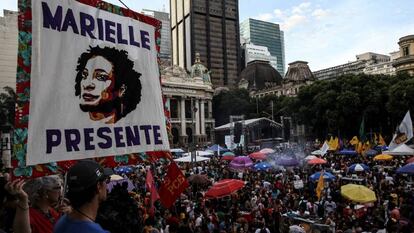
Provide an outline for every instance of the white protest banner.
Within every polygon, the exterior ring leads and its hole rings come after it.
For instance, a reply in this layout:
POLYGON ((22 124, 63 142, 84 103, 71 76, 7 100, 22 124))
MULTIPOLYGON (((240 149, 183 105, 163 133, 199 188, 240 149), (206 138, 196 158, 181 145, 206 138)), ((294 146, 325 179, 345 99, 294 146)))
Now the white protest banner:
POLYGON ((294 180, 294 188, 297 189, 302 189, 304 186, 304 184, 302 180, 294 180))
POLYGON ((389 150, 391 150, 402 144, 406 143, 408 141, 412 138, 413 138, 413 126, 410 114, 410 111, 407 111, 401 123, 397 129, 391 141, 389 146, 389 150))
POLYGON ((169 150, 169 146, 159 76, 157 57, 157 40, 159 36, 154 22, 134 12, 102 2, 96 6, 97 2, 92 0, 43 0, 41 1, 31 1, 31 38, 30 107, 28 111, 28 128, 21 131, 22 135, 27 129, 27 144, 26 165, 33 165, 59 161, 118 155, 148 151, 169 150))

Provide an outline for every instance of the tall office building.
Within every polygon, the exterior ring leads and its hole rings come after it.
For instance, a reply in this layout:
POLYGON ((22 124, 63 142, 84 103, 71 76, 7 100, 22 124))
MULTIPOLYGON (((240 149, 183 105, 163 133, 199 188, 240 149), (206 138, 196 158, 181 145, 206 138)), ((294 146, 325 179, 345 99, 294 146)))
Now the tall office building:
POLYGON ((0 93, 3 92, 3 88, 7 86, 16 89, 16 78, 17 60, 18 38, 18 34, 17 19, 18 13, 13 11, 5 10, 3 12, 4 16, 0 18, 0 81, 0 93))
POLYGON ((284 32, 280 30, 279 24, 272 23, 249 18, 244 21, 240 24, 240 32, 241 36, 245 39, 247 43, 251 43, 257 45, 264 46, 268 48, 271 55, 277 57, 277 70, 283 77, 285 73, 285 60, 284 37, 284 32))
POLYGON ((149 15, 161 21, 162 23, 161 35, 160 54, 160 58, 166 60, 168 60, 170 64, 171 54, 171 37, 170 20, 169 13, 165 12, 143 9, 142 11, 145 15, 149 15))
POLYGON ((267 47, 263 46, 260 46, 252 44, 245 44, 242 46, 242 50, 244 53, 244 62, 245 67, 246 67, 248 63, 256 60, 267 61, 268 61, 273 68, 277 70, 277 57, 271 55, 267 47))
POLYGON ((238 0, 170 0, 172 43, 172 59, 173 65, 177 65, 190 71, 196 52, 200 54, 201 61, 211 72, 210 76, 214 87, 223 86, 235 86, 237 82, 240 66, 239 46, 240 42, 239 33, 239 29, 238 0))

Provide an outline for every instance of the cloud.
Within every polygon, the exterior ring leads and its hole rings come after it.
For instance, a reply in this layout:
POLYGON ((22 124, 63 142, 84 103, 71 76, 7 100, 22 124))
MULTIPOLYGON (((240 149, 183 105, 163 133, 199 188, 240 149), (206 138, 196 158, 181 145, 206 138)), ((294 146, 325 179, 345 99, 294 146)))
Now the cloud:
POLYGON ((279 9, 275 9, 273 12, 276 18, 278 18, 282 19, 286 17, 284 12, 283 11, 279 9))
POLYGON ((307 18, 306 16, 297 14, 295 14, 286 18, 282 24, 282 26, 281 26, 283 30, 287 31, 291 29, 300 24, 305 22, 307 18))
POLYGON ((310 2, 304 2, 300 4, 299 5, 292 8, 292 14, 301 14, 307 11, 309 8, 311 4, 310 2))
POLYGON ((259 20, 268 21, 272 20, 274 17, 274 15, 270 13, 265 13, 261 14, 257 15, 259 16, 252 17, 259 20))
POLYGON ((312 16, 313 16, 317 19, 321 19, 329 15, 329 10, 325 10, 318 8, 320 9, 317 9, 312 12, 312 16))
POLYGON ((329 9, 323 9, 318 5, 313 6, 310 2, 303 2, 298 5, 294 6, 289 9, 283 10, 277 8, 273 11, 274 19, 278 19, 281 26, 283 30, 287 31, 292 30, 297 27, 303 24, 311 22, 310 20, 315 19, 321 19, 329 15, 329 9))

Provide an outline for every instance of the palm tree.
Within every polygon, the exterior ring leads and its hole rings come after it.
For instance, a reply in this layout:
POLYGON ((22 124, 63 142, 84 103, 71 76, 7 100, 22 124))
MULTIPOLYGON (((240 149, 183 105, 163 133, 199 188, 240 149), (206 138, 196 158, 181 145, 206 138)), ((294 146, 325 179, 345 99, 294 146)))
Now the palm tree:
POLYGON ((4 92, 0 93, 0 128, 4 128, 4 127, 8 128, 13 127, 14 123, 15 111, 15 106, 17 98, 17 96, 15 92, 11 87, 7 86, 3 88, 4 92))

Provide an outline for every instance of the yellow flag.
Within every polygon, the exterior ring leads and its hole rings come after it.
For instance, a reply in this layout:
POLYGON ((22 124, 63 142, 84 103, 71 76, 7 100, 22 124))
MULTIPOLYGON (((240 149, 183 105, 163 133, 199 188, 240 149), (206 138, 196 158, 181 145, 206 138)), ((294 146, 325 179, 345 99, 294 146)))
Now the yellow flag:
POLYGON ((379 145, 384 146, 386 145, 386 143, 381 134, 379 134, 379 138, 378 143, 379 145))
POLYGON ((329 142, 328 140, 329 150, 335 150, 334 145, 335 141, 334 143, 334 139, 333 136, 331 136, 329 142))
POLYGON ((373 144, 378 144, 378 138, 376 133, 374 133, 374 139, 373 144))
POLYGON ((366 153, 370 148, 371 150, 370 142, 368 141, 364 143, 362 147, 362 153, 366 153))
POLYGON ((324 177, 324 173, 323 170, 320 174, 320 175, 317 185, 316 189, 316 193, 318 198, 318 202, 321 198, 324 187, 324 180, 323 175, 324 177))
POLYGON ((339 138, 337 137, 335 137, 334 142, 334 150, 337 150, 339 147, 339 138))
POLYGON ((355 146, 356 145, 359 143, 358 137, 356 136, 354 136, 349 142, 350 144, 355 146))
POLYGON ((363 144, 364 143, 360 142, 356 145, 356 150, 358 154, 361 154, 363 151, 363 144))

